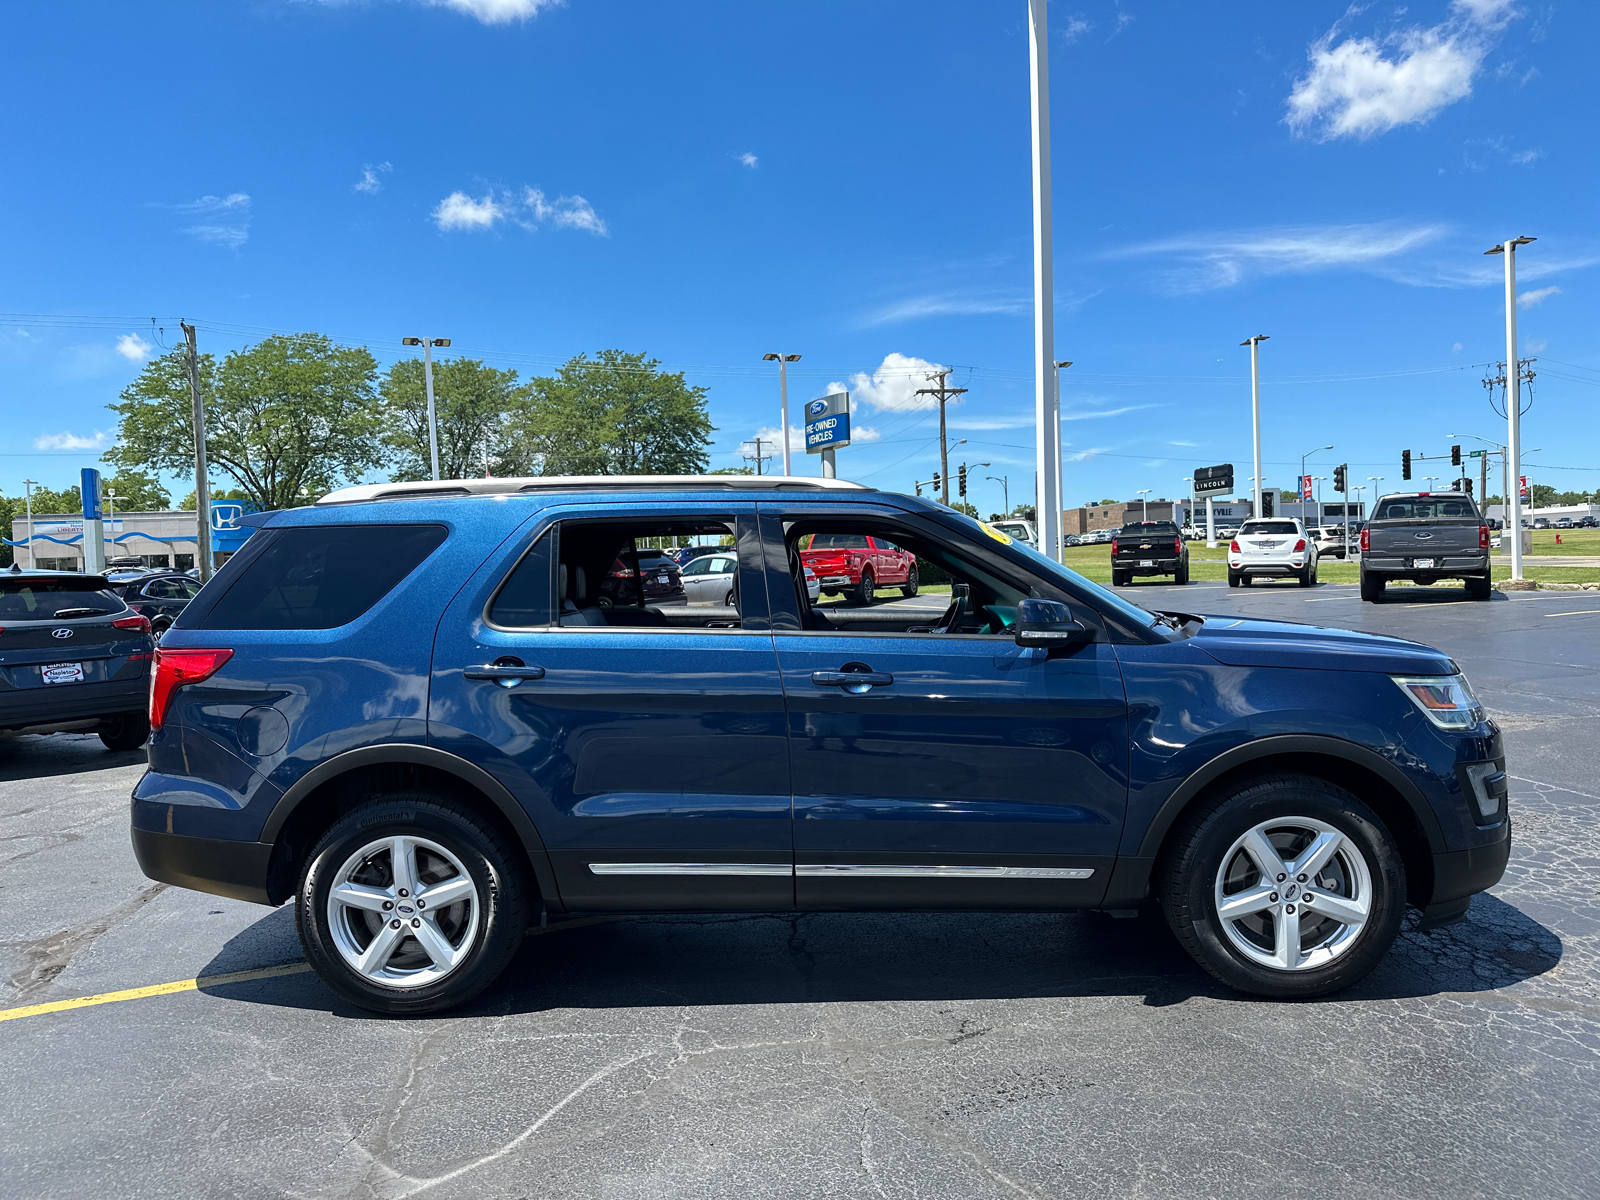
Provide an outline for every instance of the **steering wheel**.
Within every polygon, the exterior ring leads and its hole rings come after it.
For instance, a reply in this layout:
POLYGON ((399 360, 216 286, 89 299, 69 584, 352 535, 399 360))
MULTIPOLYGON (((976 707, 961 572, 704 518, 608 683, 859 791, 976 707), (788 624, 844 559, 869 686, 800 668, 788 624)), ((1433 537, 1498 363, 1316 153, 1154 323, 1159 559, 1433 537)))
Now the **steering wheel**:
POLYGON ((938 634, 948 634, 954 632, 968 608, 970 592, 964 585, 957 585, 952 591, 953 600, 932 630, 938 634))

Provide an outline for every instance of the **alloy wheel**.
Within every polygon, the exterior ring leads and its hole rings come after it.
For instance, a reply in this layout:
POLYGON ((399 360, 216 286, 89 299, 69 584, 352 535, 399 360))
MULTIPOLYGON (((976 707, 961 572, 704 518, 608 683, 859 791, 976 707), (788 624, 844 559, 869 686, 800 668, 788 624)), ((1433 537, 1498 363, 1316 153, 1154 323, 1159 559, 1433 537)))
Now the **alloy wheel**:
POLYGON ((338 870, 327 896, 327 917, 335 945, 349 967, 367 980, 393 988, 416 988, 437 982, 458 968, 468 957, 478 934, 480 903, 477 887, 460 860, 439 843, 411 836, 393 836, 371 842, 352 854, 338 870))
POLYGON ((1353 841, 1334 826, 1310 817, 1293 816, 1266 820, 1242 834, 1222 857, 1214 882, 1214 904, 1222 929, 1231 945, 1252 962, 1281 971, 1306 971, 1322 967, 1352 948, 1367 925, 1373 902, 1372 874, 1365 857, 1353 841))

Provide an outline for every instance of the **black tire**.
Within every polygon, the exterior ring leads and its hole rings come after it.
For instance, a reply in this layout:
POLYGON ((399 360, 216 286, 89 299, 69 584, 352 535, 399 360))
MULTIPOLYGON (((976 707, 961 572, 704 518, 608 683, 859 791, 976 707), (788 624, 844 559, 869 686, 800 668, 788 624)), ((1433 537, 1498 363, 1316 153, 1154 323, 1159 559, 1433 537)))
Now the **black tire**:
POLYGON ((1240 576, 1240 582, 1242 586, 1247 587, 1253 586, 1253 578, 1247 574, 1241 573, 1240 576))
POLYGON ((917 565, 913 564, 910 569, 906 584, 901 587, 903 597, 908 598, 915 597, 918 593, 920 585, 919 571, 917 565))
POLYGON ((152 638, 158 645, 163 635, 172 627, 172 621, 168 620, 162 620, 152 624, 152 638))
POLYGON ((730 588, 724 599, 724 607, 735 607, 735 598, 734 589, 730 588))
POLYGON ((854 603, 859 606, 865 607, 870 605, 873 601, 875 592, 875 580, 871 569, 864 569, 854 595, 854 603))
POLYGON ((1125 572, 1113 570, 1112 575, 1112 582, 1114 587, 1123 587, 1128 586, 1130 579, 1129 575, 1125 572))
POLYGON ((1309 588, 1315 584, 1315 570, 1314 566, 1308 564, 1299 574, 1297 578, 1299 586, 1303 588, 1309 588))
POLYGON ((1175 584, 1180 585, 1187 585, 1190 581, 1189 567, 1186 563, 1179 568, 1175 574, 1175 584))
POLYGON ((1466 580, 1466 586, 1470 598, 1479 601, 1490 600, 1492 596, 1492 586, 1491 579, 1487 576, 1479 578, 1470 578, 1466 580))
POLYGON ((1230 570, 1227 579, 1229 588, 1235 588, 1241 586, 1241 575, 1230 570))
MULTIPOLYGON (((1405 867, 1393 837, 1375 813, 1350 792, 1316 776, 1286 773, 1250 778, 1230 786, 1197 808, 1170 840, 1159 896, 1170 926, 1182 945, 1209 974, 1232 989, 1276 999, 1310 998, 1345 989, 1366 976, 1388 952, 1400 928, 1405 908, 1405 867), (1215 886, 1225 855, 1247 831, 1278 818, 1311 818, 1344 834, 1349 851, 1359 853, 1369 877, 1367 918, 1356 934, 1324 965, 1290 971, 1262 965, 1241 951, 1225 931, 1216 907, 1215 886)), ((1325 917, 1309 932, 1312 939, 1343 927, 1325 917)))
POLYGON ((1377 602, 1382 598, 1385 588, 1385 580, 1380 577, 1372 577, 1363 572, 1360 577, 1360 596, 1363 601, 1377 602))
POLYGON ((347 813, 318 840, 300 877, 295 900, 297 930, 306 955, 319 977, 341 998, 370 1011, 393 1015, 433 1013, 458 1006, 488 987, 503 971, 521 945, 529 922, 530 892, 522 859, 505 835, 469 807, 446 795, 419 790, 366 801, 347 813), (342 957, 331 925, 327 900, 336 875, 349 858, 371 843, 399 835, 429 840, 459 859, 476 890, 474 942, 463 961, 437 981, 414 987, 388 987, 361 974, 342 957))
POLYGON ((150 728, 148 717, 145 713, 125 713, 103 719, 97 734, 107 749, 118 752, 135 750, 144 745, 149 738, 150 728))

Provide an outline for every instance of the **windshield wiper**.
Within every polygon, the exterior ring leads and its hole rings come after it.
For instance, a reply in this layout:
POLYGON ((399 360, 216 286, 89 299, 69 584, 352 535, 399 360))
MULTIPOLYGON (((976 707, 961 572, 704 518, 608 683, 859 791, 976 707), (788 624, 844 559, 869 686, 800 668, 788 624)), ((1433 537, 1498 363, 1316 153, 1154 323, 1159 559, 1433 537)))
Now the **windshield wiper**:
POLYGON ((103 615, 109 615, 112 610, 89 607, 75 607, 73 608, 64 608, 56 610, 52 617, 42 619, 69 619, 77 617, 103 615))

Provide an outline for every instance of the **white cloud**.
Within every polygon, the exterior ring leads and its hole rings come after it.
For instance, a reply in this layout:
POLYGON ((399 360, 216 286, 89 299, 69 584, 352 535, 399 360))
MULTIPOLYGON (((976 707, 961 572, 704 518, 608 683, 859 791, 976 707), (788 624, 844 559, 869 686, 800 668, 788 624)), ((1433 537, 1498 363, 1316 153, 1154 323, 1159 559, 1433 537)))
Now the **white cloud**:
POLYGON ((1471 95, 1473 82, 1503 25, 1519 14, 1507 0, 1453 0, 1447 19, 1431 27, 1412 26, 1389 35, 1381 42, 1370 37, 1348 38, 1333 44, 1340 31, 1338 23, 1309 47, 1310 71, 1295 82, 1287 102, 1286 122, 1295 133, 1324 141, 1345 137, 1367 139, 1406 124, 1425 124, 1442 109, 1471 95))
POLYGON ((505 216, 505 211, 490 193, 479 200, 474 200, 464 192, 455 191, 441 201, 431 215, 439 229, 444 232, 455 230, 487 230, 505 216))
POLYGON ((1066 461, 1084 461, 1110 451, 1111 447, 1096 447, 1062 455, 1066 461))
POLYGON ((1175 447, 1192 448, 1196 447, 1200 444, 1194 441, 1180 440, 1172 440, 1167 443, 1175 447))
POLYGON ((529 187, 525 189, 524 201, 526 208, 532 213, 536 223, 547 222, 559 228, 580 229, 602 237, 608 236, 608 228, 589 202, 580 195, 563 196, 549 202, 540 189, 529 187))
POLYGON ((353 186, 355 190, 370 194, 374 194, 382 190, 383 185, 378 173, 388 173, 393 171, 392 164, 387 161, 376 165, 368 164, 363 167, 362 179, 353 186))
POLYGON ((1452 351, 1458 353, 1463 350, 1463 343, 1458 341, 1453 344, 1452 351))
POLYGON ((524 22, 536 16, 544 9, 561 6, 565 0, 427 0, 434 6, 448 8, 472 17, 487 25, 505 25, 514 22, 524 22))
POLYGON ((127 334, 121 336, 116 343, 115 351, 130 362, 142 363, 152 358, 152 346, 137 334, 127 334))
POLYGON ((946 292, 921 295, 889 304, 864 316, 860 325, 868 328, 923 318, 954 315, 1017 314, 1032 313, 1032 295, 1003 291, 946 292))
POLYGON ((1531 308, 1537 306, 1553 295, 1559 294, 1562 290, 1558 285, 1521 293, 1517 298, 1517 307, 1522 308, 1531 308))
POLYGON ((1076 14, 1068 17, 1066 24, 1061 33, 1061 37, 1064 43, 1069 45, 1076 42, 1093 28, 1092 23, 1081 15, 1076 14))
MULTIPOLYGON (((775 426, 767 426, 757 430, 750 441, 759 438, 767 444, 763 452, 770 449, 776 452, 781 445, 781 431, 775 426)), ((798 424, 791 419, 789 442, 792 459, 795 454, 803 454, 805 450, 803 422, 798 424)))
POLYGON ((828 385, 828 392, 850 391, 855 402, 876 410, 902 412, 937 408, 936 397, 916 395, 917 390, 932 385, 927 376, 941 369, 938 365, 916 357, 891 352, 871 375, 861 372, 851 375, 849 383, 833 382, 828 385))
POLYGON ((187 227, 183 231, 199 240, 232 248, 236 248, 248 240, 252 207, 251 196, 243 193, 232 193, 224 197, 207 195, 190 202, 170 206, 176 211, 199 219, 197 224, 187 227))
POLYGON ((1196 292, 1231 286, 1250 276, 1298 273, 1341 268, 1368 269, 1386 268, 1395 256, 1437 240, 1445 231, 1441 226, 1398 226, 1391 223, 1317 227, 1289 227, 1247 232, 1194 233, 1125 248, 1108 253, 1107 258, 1170 257, 1186 263, 1166 273, 1166 284, 1176 292, 1196 292))
POLYGON ((1121 415, 1131 412, 1156 407, 1155 405, 1144 404, 1124 406, 1119 408, 1071 413, 1062 413, 1061 422, 1067 422, 1112 417, 1121 415))
POLYGON ((36 449, 46 451, 60 451, 97 450, 106 448, 110 443, 110 431, 97 430, 91 438, 69 432, 46 434, 35 438, 34 443, 36 449))
POLYGON ((1530 353, 1536 354, 1541 353, 1547 348, 1548 344, 1547 340, 1541 339, 1529 339, 1523 343, 1523 349, 1530 353))
POLYGON ((753 169, 757 168, 759 163, 758 156, 751 152, 743 152, 735 156, 736 160, 746 167, 753 169))
POLYGON ((1510 160, 1513 164, 1524 165, 1529 165, 1545 156, 1545 151, 1541 149, 1530 149, 1512 154, 1510 160))

